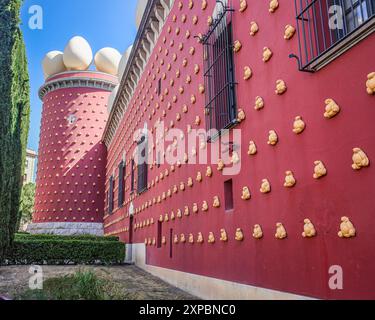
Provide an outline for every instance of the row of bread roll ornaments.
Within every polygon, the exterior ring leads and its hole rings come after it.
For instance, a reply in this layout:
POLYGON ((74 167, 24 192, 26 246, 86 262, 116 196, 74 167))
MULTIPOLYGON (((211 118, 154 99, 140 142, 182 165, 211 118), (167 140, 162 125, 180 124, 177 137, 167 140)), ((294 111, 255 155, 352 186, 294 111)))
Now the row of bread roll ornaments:
MULTIPOLYGON (((348 217, 341 217, 340 229, 337 235, 341 238, 351 238, 356 236, 356 230, 354 226, 348 217)), ((317 232, 314 225, 309 218, 305 218, 304 223, 302 237, 307 238, 312 238, 316 236, 317 232)), ((276 225, 276 229, 275 238, 281 240, 287 238, 287 231, 282 223, 278 222, 276 225)), ((264 235, 262 228, 259 224, 255 224, 253 230, 252 236, 256 239, 262 239, 264 235)), ((245 235, 243 230, 241 228, 237 228, 235 234, 234 239, 241 242, 245 239, 245 235)), ((222 242, 229 242, 228 232, 224 229, 220 229, 220 236, 219 240, 222 242)), ((176 234, 174 236, 174 244, 182 243, 186 243, 186 236, 182 233, 180 236, 176 234)), ((207 242, 211 244, 215 244, 215 236, 213 232, 209 232, 208 238, 207 242)), ((197 243, 203 243, 204 239, 203 235, 200 231, 197 236, 197 243)), ((194 243, 194 236, 191 232, 188 237, 188 242, 192 244, 194 243)), ((150 245, 154 243, 146 239, 145 243, 150 245)), ((166 245, 166 241, 163 240, 162 243, 166 245)))
MULTIPOLYGON (((51 76, 66 71, 84 71, 88 70, 93 60, 93 53, 90 45, 82 36, 76 36, 70 39, 63 52, 59 51, 51 51, 47 53, 42 62, 44 75, 46 79, 51 76)), ((129 48, 123 56, 114 48, 107 47, 99 50, 94 57, 95 66, 97 71, 107 73, 116 76, 121 77, 126 65, 129 55, 129 48)))

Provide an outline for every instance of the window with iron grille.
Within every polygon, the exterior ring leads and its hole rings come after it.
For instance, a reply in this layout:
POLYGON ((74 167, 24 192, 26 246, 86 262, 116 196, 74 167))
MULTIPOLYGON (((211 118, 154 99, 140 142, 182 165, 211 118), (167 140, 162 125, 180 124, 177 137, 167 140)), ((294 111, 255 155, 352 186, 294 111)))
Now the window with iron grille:
POLYGON ((236 116, 236 95, 235 91, 236 87, 234 69, 232 19, 232 14, 231 1, 217 1, 215 12, 216 16, 209 30, 203 37, 201 41, 204 47, 204 65, 205 93, 206 105, 205 103, 206 126, 206 130, 215 129, 219 131, 232 127, 237 123, 236 116))
POLYGON ((126 162, 122 161, 121 162, 119 165, 119 179, 118 198, 118 206, 119 208, 123 207, 123 204, 125 196, 125 163, 126 162))
POLYGON ((158 96, 162 95, 161 94, 162 86, 162 79, 159 79, 158 84, 158 90, 157 88, 158 96))
POLYGON ((157 248, 161 248, 162 246, 162 222, 158 221, 157 228, 157 248))
POLYGON ((142 135, 142 137, 138 143, 138 159, 137 170, 138 174, 137 185, 137 193, 141 193, 147 190, 148 165, 147 164, 147 150, 148 150, 146 137, 142 135))
POLYGON ((109 180, 109 185, 108 202, 108 213, 111 214, 113 213, 114 205, 114 179, 112 175, 109 180))
POLYGON ((375 31, 375 0, 295 0, 296 15, 297 23, 297 30, 299 41, 299 57, 293 54, 289 55, 298 59, 300 71, 315 72, 370 34, 375 31))
POLYGON ((134 192, 135 188, 134 189, 135 182, 134 184, 135 175, 135 171, 134 173, 135 167, 135 162, 133 158, 131 161, 131 180, 130 191, 133 192, 134 192))

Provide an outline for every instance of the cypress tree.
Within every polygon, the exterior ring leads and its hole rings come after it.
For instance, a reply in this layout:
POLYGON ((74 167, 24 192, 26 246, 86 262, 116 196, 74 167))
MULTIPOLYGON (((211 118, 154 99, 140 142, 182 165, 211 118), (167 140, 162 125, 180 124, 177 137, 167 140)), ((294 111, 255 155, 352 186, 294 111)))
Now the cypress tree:
POLYGON ((22 177, 24 170, 24 166, 30 114, 29 79, 25 46, 22 33, 19 26, 20 22, 20 8, 23 0, 0 0, 0 92, 1 96, 0 103, 0 258, 10 246, 11 246, 16 228, 19 212, 19 203, 22 184, 22 177))

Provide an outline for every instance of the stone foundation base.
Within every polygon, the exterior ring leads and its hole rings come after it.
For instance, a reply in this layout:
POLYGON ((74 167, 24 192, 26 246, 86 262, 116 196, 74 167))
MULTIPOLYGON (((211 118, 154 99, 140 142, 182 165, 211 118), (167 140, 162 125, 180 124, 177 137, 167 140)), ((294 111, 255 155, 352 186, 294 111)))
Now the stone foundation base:
POLYGON ((92 223, 90 222, 86 223, 64 222, 52 222, 50 223, 33 223, 29 224, 27 228, 27 232, 34 234, 44 234, 67 235, 91 235, 102 236, 104 235, 103 224, 101 223, 92 223))

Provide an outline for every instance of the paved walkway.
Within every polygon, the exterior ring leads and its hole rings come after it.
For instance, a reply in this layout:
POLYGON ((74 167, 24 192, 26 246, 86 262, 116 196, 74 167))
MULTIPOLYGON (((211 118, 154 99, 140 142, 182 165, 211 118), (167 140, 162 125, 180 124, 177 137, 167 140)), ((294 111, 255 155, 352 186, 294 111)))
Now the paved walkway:
MULTIPOLYGON (((43 270, 44 278, 58 277, 74 273, 79 270, 94 270, 98 275, 102 274, 110 278, 121 286, 129 300, 181 300, 196 299, 196 297, 190 295, 181 290, 170 285, 135 266, 125 265, 127 266, 113 266, 109 267, 97 266, 43 266, 43 270)), ((5 266, 0 268, 0 295, 15 296, 28 289, 29 275, 29 266, 5 266)))

